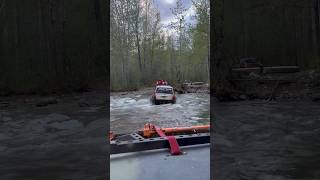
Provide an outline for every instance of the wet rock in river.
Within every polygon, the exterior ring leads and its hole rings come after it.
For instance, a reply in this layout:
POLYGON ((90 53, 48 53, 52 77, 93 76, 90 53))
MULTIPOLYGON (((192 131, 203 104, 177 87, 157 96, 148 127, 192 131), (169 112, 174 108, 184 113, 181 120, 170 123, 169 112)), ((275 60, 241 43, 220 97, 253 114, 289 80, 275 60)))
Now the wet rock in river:
POLYGON ((6 150, 8 148, 4 146, 0 146, 0 152, 2 152, 6 150))
POLYGON ((215 144, 215 146, 224 147, 224 146, 227 147, 232 147, 233 145, 231 141, 226 138, 226 136, 219 134, 214 134, 215 144))
POLYGON ((59 101, 55 98, 47 98, 45 99, 40 100, 38 103, 36 103, 37 108, 38 107, 48 106, 50 104, 57 104, 58 102, 59 101))
POLYGON ((67 130, 78 129, 83 127, 81 123, 79 121, 75 120, 67 120, 69 121, 59 122, 55 122, 49 125, 48 127, 55 128, 53 129, 60 130, 67 130))
POLYGON ((48 121, 47 122, 51 123, 52 122, 61 122, 66 121, 70 119, 70 117, 65 115, 56 113, 51 113, 53 114, 50 114, 44 119, 48 121))
POLYGON ((320 100, 320 93, 314 93, 316 94, 312 94, 311 97, 312 101, 317 102, 319 102, 320 100))
POLYGON ((5 117, 7 116, 3 117, 0 116, 2 121, 5 122, 11 121, 13 119, 10 117, 5 117))
POLYGON ((5 108, 9 106, 9 102, 1 102, 0 100, 0 106, 1 108, 5 108))
POLYGON ((79 107, 90 107, 90 104, 86 102, 80 102, 78 103, 79 107))
POLYGON ((245 95, 243 94, 239 96, 239 99, 244 100, 248 99, 249 98, 245 95))
POLYGON ((269 179, 276 180, 289 180, 289 179, 282 176, 276 175, 260 175, 258 178, 258 180, 271 180, 269 179))
POLYGON ((1 133, 0 134, 0 141, 6 140, 10 138, 7 134, 1 133))
POLYGON ((83 99, 81 99, 78 103, 79 107, 90 107, 90 104, 88 103, 89 102, 83 99))

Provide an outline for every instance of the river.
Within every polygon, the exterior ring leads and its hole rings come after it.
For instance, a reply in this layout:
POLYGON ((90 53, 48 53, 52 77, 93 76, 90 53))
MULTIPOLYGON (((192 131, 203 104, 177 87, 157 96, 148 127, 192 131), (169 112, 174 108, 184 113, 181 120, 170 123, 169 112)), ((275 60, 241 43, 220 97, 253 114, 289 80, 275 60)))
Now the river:
POLYGON ((213 175, 214 179, 253 180, 267 180, 271 179, 282 180, 291 180, 295 179, 304 180, 311 180, 320 179, 320 113, 320 104, 317 102, 312 102, 308 100, 269 101, 257 100, 220 103, 222 102, 213 101, 212 107, 215 133, 213 135, 214 148, 212 150, 213 154, 211 162, 213 169, 213 175))
POLYGON ((110 97, 110 130, 116 133, 125 133, 134 132, 143 128, 143 125, 147 123, 152 123, 161 127, 176 127, 209 124, 210 112, 210 98, 209 94, 201 93, 177 94, 177 102, 174 104, 167 104, 155 105, 151 104, 149 98, 152 93, 152 89, 148 89, 140 92, 128 93, 123 95, 119 94, 115 94, 110 97))

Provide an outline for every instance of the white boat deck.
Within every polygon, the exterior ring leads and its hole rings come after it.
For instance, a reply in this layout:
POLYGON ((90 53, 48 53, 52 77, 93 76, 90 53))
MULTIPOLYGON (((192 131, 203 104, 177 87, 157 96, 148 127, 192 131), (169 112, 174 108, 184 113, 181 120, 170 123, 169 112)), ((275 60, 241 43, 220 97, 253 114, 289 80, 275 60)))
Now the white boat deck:
POLYGON ((171 156, 168 149, 157 150, 111 155, 110 158, 110 179, 113 180, 210 180, 210 144, 205 144, 203 145, 197 145, 191 146, 181 147, 181 151, 185 154, 177 156, 171 156))

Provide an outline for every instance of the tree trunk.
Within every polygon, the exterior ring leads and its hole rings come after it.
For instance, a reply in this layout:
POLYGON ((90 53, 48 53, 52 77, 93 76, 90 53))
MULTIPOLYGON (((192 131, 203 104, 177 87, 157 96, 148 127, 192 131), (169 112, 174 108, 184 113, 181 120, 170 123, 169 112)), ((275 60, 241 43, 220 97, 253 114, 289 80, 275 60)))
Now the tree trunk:
POLYGON ((138 61, 140 73, 142 72, 142 66, 141 57, 139 37, 139 13, 140 11, 138 10, 137 16, 135 22, 136 20, 135 25, 136 41, 137 48, 138 54, 138 61))
POLYGON ((213 2, 213 17, 211 22, 213 29, 211 33, 213 39, 212 48, 212 58, 211 70, 210 74, 212 78, 211 83, 212 86, 210 86, 211 90, 215 91, 218 99, 222 100, 230 98, 232 87, 228 79, 230 72, 230 63, 225 54, 224 30, 224 0, 217 0, 213 2))
POLYGON ((155 32, 152 37, 151 53, 150 62, 150 67, 151 73, 153 69, 153 65, 154 51, 154 40, 155 32))
POLYGON ((320 16, 319 18, 320 14, 320 4, 319 0, 313 0, 315 1, 314 4, 314 8, 315 20, 314 18, 315 22, 314 21, 315 25, 315 29, 317 42, 317 51, 318 59, 320 59, 320 16))
POLYGON ((147 49, 146 44, 147 39, 146 34, 147 36, 148 26, 148 0, 146 0, 145 3, 146 12, 145 16, 144 31, 143 45, 144 47, 143 46, 144 52, 144 57, 143 66, 144 70, 146 69, 146 65, 147 57, 146 59, 147 53, 146 54, 147 49))

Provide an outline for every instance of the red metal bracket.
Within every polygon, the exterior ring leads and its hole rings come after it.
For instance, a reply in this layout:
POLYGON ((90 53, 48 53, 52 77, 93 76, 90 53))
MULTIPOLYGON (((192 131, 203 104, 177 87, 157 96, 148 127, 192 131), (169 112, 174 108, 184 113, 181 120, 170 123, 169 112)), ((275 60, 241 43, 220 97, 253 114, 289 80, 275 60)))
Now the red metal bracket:
POLYGON ((165 137, 168 141, 170 145, 170 151, 171 155, 180 155, 183 153, 181 153, 179 145, 175 137, 173 136, 166 136, 165 134, 160 128, 153 125, 152 125, 153 127, 156 131, 160 137, 165 137))

